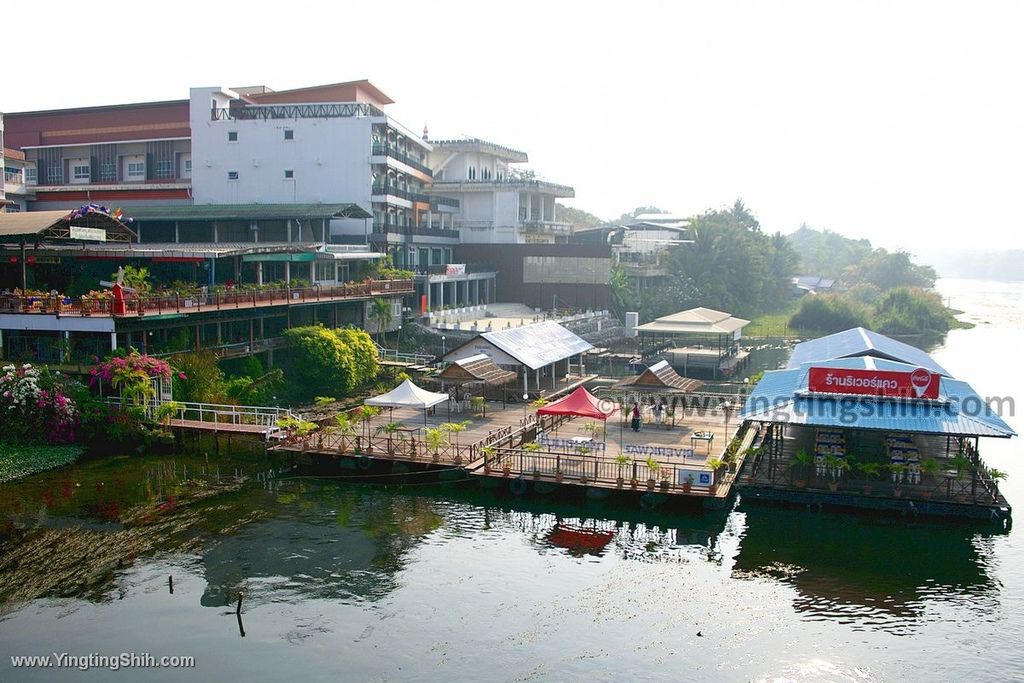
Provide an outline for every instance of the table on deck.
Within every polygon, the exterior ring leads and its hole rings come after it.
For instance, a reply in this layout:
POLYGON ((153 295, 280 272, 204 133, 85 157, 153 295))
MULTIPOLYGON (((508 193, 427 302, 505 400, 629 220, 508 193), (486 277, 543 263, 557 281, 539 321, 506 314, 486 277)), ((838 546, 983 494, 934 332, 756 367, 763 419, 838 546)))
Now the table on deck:
POLYGON ((713 432, 698 431, 691 434, 690 436, 691 448, 694 448, 696 441, 705 441, 707 445, 707 453, 710 454, 713 442, 715 436, 713 432))

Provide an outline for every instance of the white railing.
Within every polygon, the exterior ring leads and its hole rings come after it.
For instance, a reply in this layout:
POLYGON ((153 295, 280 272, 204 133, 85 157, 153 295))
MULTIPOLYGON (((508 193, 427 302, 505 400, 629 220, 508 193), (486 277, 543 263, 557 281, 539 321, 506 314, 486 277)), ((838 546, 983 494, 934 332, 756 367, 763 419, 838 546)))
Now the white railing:
MULTIPOLYGON (((177 401, 167 402, 153 399, 144 404, 147 414, 154 415, 162 403, 173 403, 177 408, 176 414, 169 419, 174 419, 213 423, 215 425, 252 425, 264 428, 265 432, 269 433, 279 430, 278 423, 285 418, 302 418, 288 408, 265 406, 254 406, 177 401)), ((119 397, 108 397, 107 402, 112 405, 122 406, 127 403, 119 397)))

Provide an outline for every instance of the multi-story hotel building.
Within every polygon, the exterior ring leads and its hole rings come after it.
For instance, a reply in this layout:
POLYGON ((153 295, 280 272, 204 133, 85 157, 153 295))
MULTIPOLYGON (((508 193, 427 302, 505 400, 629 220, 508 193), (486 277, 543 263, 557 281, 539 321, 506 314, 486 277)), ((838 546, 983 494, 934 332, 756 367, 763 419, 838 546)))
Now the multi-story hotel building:
POLYGON ((539 243, 566 243, 571 232, 571 225, 556 219, 556 199, 574 197, 574 188, 537 179, 532 172, 515 166, 528 161, 527 153, 478 139, 432 141, 429 162, 433 172, 431 192, 434 196, 458 199, 459 207, 455 217, 455 227, 460 231, 461 242, 466 244, 483 243, 508 244, 539 243))

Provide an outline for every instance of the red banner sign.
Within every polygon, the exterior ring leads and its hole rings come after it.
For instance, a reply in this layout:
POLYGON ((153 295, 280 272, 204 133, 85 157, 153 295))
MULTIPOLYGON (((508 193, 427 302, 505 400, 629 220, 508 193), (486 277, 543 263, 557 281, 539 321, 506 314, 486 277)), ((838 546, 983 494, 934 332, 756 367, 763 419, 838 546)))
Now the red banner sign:
POLYGON ((862 369, 853 369, 813 367, 809 369, 808 390, 812 392, 912 398, 923 399, 937 399, 939 395, 940 376, 919 367, 912 372, 902 372, 862 369))

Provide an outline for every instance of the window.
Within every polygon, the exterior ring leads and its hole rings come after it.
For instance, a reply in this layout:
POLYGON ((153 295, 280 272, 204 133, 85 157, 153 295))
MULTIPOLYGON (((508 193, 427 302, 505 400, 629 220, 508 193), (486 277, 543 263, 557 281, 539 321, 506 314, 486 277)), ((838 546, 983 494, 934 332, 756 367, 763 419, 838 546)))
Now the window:
POLYGON ((192 166, 192 161, 189 157, 184 160, 184 176, 191 176, 192 166))
POLYGON ((138 161, 136 162, 129 162, 127 166, 127 174, 129 179, 139 179, 145 177, 145 166, 144 162, 138 161))
POLYGON ((90 176, 90 165, 74 165, 72 169, 73 179, 76 180, 89 180, 90 176))
POLYGON ((99 181, 112 181, 116 180, 116 165, 111 162, 105 162, 100 164, 99 177, 99 181))
POLYGON ((476 171, 475 167, 470 166, 468 170, 468 179, 473 180, 476 178, 476 171))
POLYGON ((37 181, 37 169, 34 167, 26 167, 24 170, 24 174, 25 182, 29 184, 35 184, 37 181))
POLYGON ((228 171, 227 175, 227 179, 230 180, 237 180, 239 179, 239 175, 238 171, 228 171))
POLYGON ((295 130, 286 128, 283 132, 284 132, 284 140, 293 140, 294 138, 294 131, 295 130))
POLYGON ((159 179, 168 179, 173 177, 173 165, 172 161, 168 159, 169 160, 157 160, 155 166, 155 177, 159 179))
POLYGON ((284 171, 284 178, 287 179, 292 179, 294 176, 294 171, 289 169, 284 171))
POLYGON ((238 135, 237 131, 229 131, 227 135, 227 138, 229 142, 237 142, 238 140, 238 135))
POLYGON ((55 165, 47 167, 46 172, 46 181, 49 183, 60 183, 62 180, 62 175, 61 168, 55 165))

